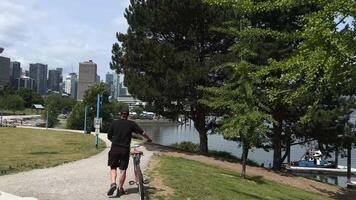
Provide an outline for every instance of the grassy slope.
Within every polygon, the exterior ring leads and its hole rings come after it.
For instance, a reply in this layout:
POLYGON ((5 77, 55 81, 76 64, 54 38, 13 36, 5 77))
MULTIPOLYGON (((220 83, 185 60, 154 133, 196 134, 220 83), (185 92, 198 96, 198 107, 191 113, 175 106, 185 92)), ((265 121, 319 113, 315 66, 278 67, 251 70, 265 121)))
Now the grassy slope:
MULTIPOLYGON (((209 200, 230 200, 239 199, 243 200, 252 199, 265 200, 269 199, 278 200, 298 200, 296 199, 305 200, 316 200, 320 199, 324 200, 328 199, 327 197, 286 186, 273 182, 264 180, 258 177, 252 177, 246 180, 240 178, 239 172, 235 172, 212 166, 207 165, 194 161, 186 160, 186 159, 161 156, 160 159, 160 166, 159 171, 164 180, 164 184, 174 189, 175 189, 175 194, 168 199, 179 200, 183 199, 196 200, 200 199, 209 200)), ((165 196, 158 199, 167 199, 165 196)))
POLYGON ((64 163, 85 158, 98 153, 102 151, 105 147, 104 142, 100 141, 100 147, 97 151, 94 144, 94 137, 91 135, 87 135, 75 133, 51 131, 26 129, 14 128, 0 128, 0 175, 33 169, 37 168, 50 167, 64 163))

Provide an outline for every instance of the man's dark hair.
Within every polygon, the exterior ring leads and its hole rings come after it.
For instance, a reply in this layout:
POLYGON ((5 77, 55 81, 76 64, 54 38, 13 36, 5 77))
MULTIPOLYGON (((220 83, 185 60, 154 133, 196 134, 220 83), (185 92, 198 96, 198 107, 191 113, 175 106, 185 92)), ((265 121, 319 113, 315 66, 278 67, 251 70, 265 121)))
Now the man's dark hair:
POLYGON ((126 116, 126 118, 129 114, 129 107, 127 106, 123 106, 120 111, 120 113, 122 116, 126 116))

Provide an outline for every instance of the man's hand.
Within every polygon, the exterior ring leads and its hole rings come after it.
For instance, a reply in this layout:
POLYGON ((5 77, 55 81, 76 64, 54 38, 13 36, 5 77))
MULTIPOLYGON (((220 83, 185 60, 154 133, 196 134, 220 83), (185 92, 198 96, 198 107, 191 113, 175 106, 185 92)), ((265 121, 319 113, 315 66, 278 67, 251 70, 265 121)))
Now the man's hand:
POLYGON ((143 135, 147 140, 148 143, 151 143, 152 141, 151 137, 145 132, 144 131, 143 135))

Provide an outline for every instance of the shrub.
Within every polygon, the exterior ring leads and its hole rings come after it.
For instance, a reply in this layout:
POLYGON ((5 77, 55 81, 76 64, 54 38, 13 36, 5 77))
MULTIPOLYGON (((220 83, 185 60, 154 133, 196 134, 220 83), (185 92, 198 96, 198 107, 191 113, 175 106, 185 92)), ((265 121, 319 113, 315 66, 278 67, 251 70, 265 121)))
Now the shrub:
POLYGON ((198 152, 200 148, 199 144, 191 143, 193 142, 183 141, 185 142, 177 143, 171 145, 169 146, 183 151, 192 152, 198 152))

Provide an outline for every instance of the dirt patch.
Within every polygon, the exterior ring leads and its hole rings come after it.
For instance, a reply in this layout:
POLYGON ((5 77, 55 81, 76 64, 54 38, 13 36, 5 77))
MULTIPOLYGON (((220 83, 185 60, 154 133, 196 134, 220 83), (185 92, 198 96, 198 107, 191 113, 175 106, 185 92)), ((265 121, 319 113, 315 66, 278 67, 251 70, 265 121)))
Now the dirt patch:
MULTIPOLYGON (((278 173, 274 171, 265 169, 264 168, 248 166, 247 169, 247 176, 256 176, 261 177, 265 179, 289 186, 295 187, 303 190, 321 194, 329 196, 338 199, 348 200, 352 200, 356 199, 356 192, 351 190, 347 190, 336 186, 331 185, 300 177, 284 173, 278 173)), ((210 165, 216 166, 235 171, 241 171, 241 164, 218 160, 214 158, 201 155, 190 154, 186 154, 181 152, 169 151, 165 151, 160 154, 174 157, 178 157, 196 161, 204 163, 210 165)))
POLYGON ((175 193, 175 190, 172 188, 165 185, 161 176, 159 172, 160 166, 160 162, 159 155, 155 155, 151 160, 149 164, 149 175, 150 179, 149 188, 149 192, 151 195, 152 199, 167 199, 167 198, 175 193))

